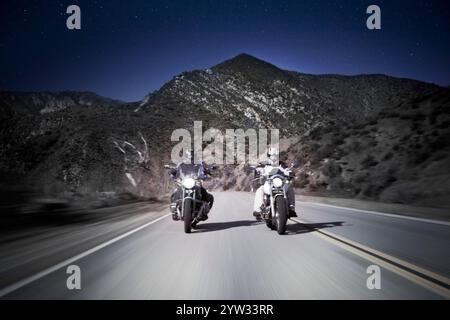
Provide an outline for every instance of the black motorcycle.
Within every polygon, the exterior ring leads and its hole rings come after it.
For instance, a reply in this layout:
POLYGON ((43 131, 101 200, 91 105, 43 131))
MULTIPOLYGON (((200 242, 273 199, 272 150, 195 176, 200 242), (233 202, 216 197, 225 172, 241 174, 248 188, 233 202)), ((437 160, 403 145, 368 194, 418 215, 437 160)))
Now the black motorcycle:
POLYGON ((207 215, 209 211, 209 203, 202 200, 202 181, 207 178, 207 173, 203 171, 203 166, 192 164, 181 164, 178 168, 174 168, 167 165, 165 167, 171 170, 171 174, 174 176, 177 187, 174 194, 176 201, 171 204, 171 212, 175 212, 179 215, 180 220, 184 222, 184 229, 185 233, 190 233, 192 228, 195 228, 199 222, 207 219, 207 215))

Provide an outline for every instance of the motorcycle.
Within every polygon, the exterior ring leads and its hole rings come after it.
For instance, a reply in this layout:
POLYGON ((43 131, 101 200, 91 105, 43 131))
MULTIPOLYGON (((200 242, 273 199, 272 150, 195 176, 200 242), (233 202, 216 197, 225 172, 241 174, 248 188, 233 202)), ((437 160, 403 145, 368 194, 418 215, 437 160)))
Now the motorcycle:
POLYGON ((267 226, 272 230, 277 230, 279 235, 285 234, 288 217, 289 219, 288 201, 286 192, 287 192, 294 174, 290 170, 288 176, 280 171, 278 167, 268 165, 262 168, 256 168, 256 174, 260 176, 256 179, 263 183, 263 204, 261 210, 261 217, 265 222, 267 226))
POLYGON ((202 200, 201 187, 202 189, 202 181, 206 179, 206 172, 201 176, 201 166, 193 164, 183 164, 176 168, 166 165, 165 168, 171 170, 172 175, 176 176, 175 182, 177 186, 175 193, 177 201, 171 205, 171 212, 175 212, 179 215, 180 220, 184 222, 184 229, 185 233, 191 233, 191 229, 196 227, 199 222, 207 219, 207 214, 209 211, 209 203, 202 200))

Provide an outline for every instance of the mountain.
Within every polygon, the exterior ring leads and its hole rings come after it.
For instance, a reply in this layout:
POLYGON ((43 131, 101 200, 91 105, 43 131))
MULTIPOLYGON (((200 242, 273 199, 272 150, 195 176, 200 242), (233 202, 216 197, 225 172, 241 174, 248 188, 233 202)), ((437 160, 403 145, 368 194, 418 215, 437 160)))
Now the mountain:
MULTIPOLYGON (((230 128, 279 128, 282 134, 283 157, 294 163, 298 174, 295 184, 302 192, 352 196, 394 202, 403 202, 441 206, 446 204, 445 197, 450 188, 443 180, 449 173, 448 121, 449 89, 413 80, 377 75, 344 76, 336 75, 312 75, 284 70, 246 54, 242 54, 205 70, 196 70, 179 74, 159 89, 136 103, 125 103, 81 92, 37 93, 0 92, 0 107, 2 112, 0 172, 4 178, 32 186, 48 193, 87 195, 93 196, 107 192, 118 194, 126 192, 139 196, 149 196, 169 189, 162 164, 168 163, 173 144, 170 139, 173 130, 180 128, 192 129, 194 120, 202 120, 204 128, 212 127, 222 130, 230 128)), ((221 169, 221 177, 214 180, 211 185, 218 188, 250 189, 251 179, 244 167, 227 166, 221 169)))
POLYGON ((178 105, 190 109, 195 108, 218 116, 239 127, 277 127, 288 135, 302 133, 324 122, 334 121, 355 122, 364 121, 369 117, 375 115, 386 106, 394 106, 406 99, 435 91, 439 87, 412 80, 394 78, 381 75, 371 75, 350 77, 333 75, 318 76, 286 71, 248 55, 243 54, 209 69, 183 73, 173 79, 154 94, 148 97, 140 106, 138 110, 154 109, 158 106, 178 105))
POLYGON ((91 92, 61 91, 63 92, 24 92, 2 91, 0 94, 0 101, 2 101, 2 108, 21 113, 39 113, 44 114, 62 110, 74 106, 84 106, 88 107, 96 105, 117 106, 123 104, 123 102, 116 100, 103 97, 91 92))

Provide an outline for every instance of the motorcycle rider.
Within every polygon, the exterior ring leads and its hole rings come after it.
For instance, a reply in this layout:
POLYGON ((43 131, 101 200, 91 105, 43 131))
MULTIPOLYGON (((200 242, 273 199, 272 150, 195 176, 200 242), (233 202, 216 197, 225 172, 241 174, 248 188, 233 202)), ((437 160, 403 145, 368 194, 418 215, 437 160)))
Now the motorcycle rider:
MULTIPOLYGON (((268 157, 268 161, 264 163, 260 163, 255 170, 255 176, 259 176, 259 170, 263 170, 266 168, 274 167, 278 164, 278 174, 284 175, 285 177, 290 178, 292 173, 292 171, 287 167, 286 163, 281 161, 278 163, 278 154, 273 148, 269 148, 267 156, 268 157)), ((264 183, 255 192, 254 206, 254 210, 253 214, 255 218, 260 218, 264 199, 264 183)), ((292 184, 289 184, 287 188, 286 193, 287 198, 289 207, 289 218, 297 217, 295 210, 295 193, 292 184)))
MULTIPOLYGON (((197 170, 196 176, 201 180, 206 180, 211 173, 207 166, 204 162, 200 165, 193 164, 193 160, 191 154, 187 152, 183 161, 178 164, 176 168, 171 170, 169 174, 174 181, 180 177, 180 173, 184 170, 190 170, 194 169, 197 170)), ((201 200, 207 203, 204 214, 201 218, 203 221, 208 219, 208 214, 212 207, 214 202, 214 197, 202 186, 200 186, 201 200)), ((177 200, 181 200, 182 196, 182 188, 176 188, 172 194, 171 197, 170 211, 171 211, 173 220, 179 220, 180 218, 177 212, 176 207, 177 200)))

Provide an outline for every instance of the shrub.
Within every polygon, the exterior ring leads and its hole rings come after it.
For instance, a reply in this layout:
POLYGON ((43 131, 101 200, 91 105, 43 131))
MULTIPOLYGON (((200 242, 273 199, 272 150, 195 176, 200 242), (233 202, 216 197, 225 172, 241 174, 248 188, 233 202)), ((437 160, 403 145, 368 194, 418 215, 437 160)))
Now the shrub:
POLYGON ((335 149, 333 145, 327 144, 326 144, 319 148, 319 149, 317 152, 317 153, 321 160, 322 159, 327 158, 331 156, 335 149))
POLYGON ((437 128, 442 129, 448 129, 450 126, 450 120, 446 120, 442 122, 437 126, 437 128))
POLYGON ((341 136, 340 135, 332 137, 332 143, 335 147, 336 146, 340 145, 344 143, 344 138, 341 136))
POLYGON ((369 176, 370 175, 366 172, 357 172, 353 177, 353 182, 358 183, 358 184, 363 182, 366 181, 369 176))
POLYGON ((383 188, 381 186, 377 185, 368 185, 363 188, 362 193, 365 196, 369 198, 374 198, 378 196, 381 192, 383 188))
POLYGON ((302 188, 306 187, 309 183, 308 175, 307 174, 302 172, 294 179, 294 184, 293 182, 294 187, 298 188, 302 188))
POLYGON ((422 121, 426 119, 426 116, 423 114, 419 112, 419 113, 414 114, 412 117, 413 120, 416 121, 422 121))
POLYGON ((363 167, 364 168, 372 167, 377 165, 378 163, 372 155, 368 155, 362 160, 361 164, 363 167))
POLYGON ((339 164, 337 164, 335 160, 328 160, 324 165, 321 170, 324 175, 329 177, 333 178, 337 176, 341 173, 342 169, 339 164))
POLYGON ((433 150, 440 150, 450 145, 450 134, 445 134, 447 135, 442 135, 437 138, 437 139, 430 143, 430 147, 431 146, 433 150))
POLYGON ((349 145, 349 151, 352 151, 357 152, 361 151, 362 147, 361 149, 361 142, 357 140, 353 140, 349 145))
POLYGON ((379 143, 375 140, 371 140, 373 141, 370 141, 368 145, 371 147, 376 147, 378 144, 379 143))
POLYGON ((408 114, 401 114, 400 117, 400 119, 404 120, 408 120, 412 118, 412 115, 408 114))
POLYGON ((430 154, 427 152, 419 152, 414 154, 411 160, 411 163, 416 165, 420 164, 424 162, 429 158, 430 154))
POLYGON ((384 161, 388 161, 388 160, 392 159, 392 158, 394 154, 393 152, 389 152, 385 154, 382 160, 384 161))

